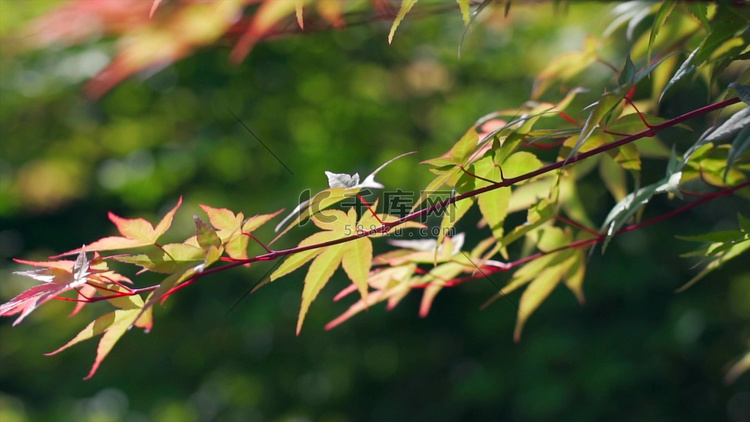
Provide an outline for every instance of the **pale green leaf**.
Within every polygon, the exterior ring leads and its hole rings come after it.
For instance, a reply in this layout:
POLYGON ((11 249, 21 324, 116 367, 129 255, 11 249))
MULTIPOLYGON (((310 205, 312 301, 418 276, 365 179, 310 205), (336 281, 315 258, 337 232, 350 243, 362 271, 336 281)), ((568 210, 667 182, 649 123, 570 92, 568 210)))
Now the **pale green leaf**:
POLYGON ((564 277, 564 283, 574 294, 576 298, 581 305, 585 304, 585 299, 583 291, 583 283, 585 275, 586 265, 585 267, 586 259, 586 254, 580 249, 575 251, 575 257, 571 265, 568 269, 564 277))
POLYGON ((505 179, 509 179, 521 176, 537 170, 543 166, 543 164, 536 155, 525 151, 520 151, 512 154, 502 163, 502 174, 505 179))
POLYGON ((154 248, 146 254, 113 256, 112 259, 122 262, 138 265, 151 271, 162 273, 172 273, 186 266, 196 265, 204 261, 205 256, 205 252, 199 248, 195 246, 183 244, 168 244, 160 248, 154 248))
POLYGON ((389 33, 388 40, 389 44, 391 43, 396 30, 406 15, 417 2, 419 0, 402 0, 401 6, 397 15, 392 25, 389 33))
POLYGON ((349 242, 345 245, 342 260, 342 266, 348 276, 358 288, 363 300, 367 301, 368 285, 367 281, 372 261, 373 253, 372 242, 366 238, 362 238, 354 241, 349 242))
POLYGON ((84 379, 88 379, 92 377, 100 365, 103 360, 108 354, 119 339, 138 318, 140 314, 141 310, 137 308, 135 309, 126 309, 114 311, 99 317, 90 323, 70 341, 55 351, 45 354, 48 355, 53 355, 74 345, 103 333, 105 334, 100 341, 97 350, 97 355, 94 363, 89 373, 84 379))
MULTIPOLYGON (((502 238, 504 232, 503 225, 508 212, 508 208, 511 196, 511 187, 502 187, 484 193, 478 196, 477 200, 479 208, 493 235, 498 240, 502 238)), ((476 174, 488 180, 496 181, 500 181, 500 169, 494 163, 490 156, 475 163, 474 167, 476 174)), ((491 184, 484 180, 478 179, 475 182, 475 188, 481 188, 491 184)), ((520 153, 515 153, 511 158, 515 156, 520 153)))
POLYGON ((295 334, 299 335, 307 312, 311 304, 336 270, 341 260, 344 250, 339 244, 323 251, 312 263, 305 278, 301 305, 295 334))
POLYGON ((573 262, 569 260, 560 264, 544 269, 529 285, 524 292, 520 300, 516 325, 514 332, 514 339, 516 342, 520 341, 521 334, 523 327, 530 316, 549 295, 561 280, 573 262))
POLYGON ((458 4, 461 11, 462 17, 465 25, 468 25, 471 16, 470 15, 470 6, 471 0, 456 0, 458 4))

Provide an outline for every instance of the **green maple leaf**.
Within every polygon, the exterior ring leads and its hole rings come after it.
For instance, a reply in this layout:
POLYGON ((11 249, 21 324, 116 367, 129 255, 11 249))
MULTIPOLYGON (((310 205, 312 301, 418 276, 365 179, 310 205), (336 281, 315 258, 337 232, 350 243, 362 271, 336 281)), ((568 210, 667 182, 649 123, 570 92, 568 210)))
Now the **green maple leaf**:
MULTIPOLYGON (((311 304, 332 276, 340 264, 348 276, 356 286, 365 302, 368 294, 368 278, 373 256, 371 240, 366 236, 357 239, 321 248, 311 249, 291 255, 270 277, 271 282, 295 270, 312 260, 309 270, 305 278, 300 311, 296 331, 300 333, 305 316, 311 304)), ((300 242, 299 247, 304 247, 332 241, 346 237, 381 226, 380 222, 395 221, 397 217, 383 214, 378 215, 379 221, 370 213, 365 214, 357 221, 356 211, 352 208, 346 213, 339 210, 332 210, 324 213, 313 215, 311 219, 315 225, 323 230, 312 235, 300 242)), ((405 223, 400 227, 422 227, 416 223, 405 223)))
MULTIPOLYGON (((226 252, 229 257, 239 260, 248 259, 247 251, 250 238, 248 234, 252 232, 278 215, 282 210, 269 214, 261 214, 245 219, 242 211, 236 214, 230 210, 223 208, 216 208, 201 204, 199 205, 207 215, 212 226, 216 229, 216 233, 224 246, 226 252)), ((197 247, 200 247, 197 237, 194 236, 184 242, 185 244, 197 247)))

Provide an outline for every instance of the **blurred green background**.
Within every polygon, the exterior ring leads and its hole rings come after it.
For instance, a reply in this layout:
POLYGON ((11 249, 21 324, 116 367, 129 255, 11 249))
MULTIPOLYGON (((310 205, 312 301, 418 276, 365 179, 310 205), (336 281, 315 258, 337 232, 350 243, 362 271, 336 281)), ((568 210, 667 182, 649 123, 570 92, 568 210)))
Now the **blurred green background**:
MULTIPOLYGON (((44 305, 15 328, 10 317, 0 320, 0 421, 170 421, 541 420, 746 421, 750 412, 750 376, 728 386, 721 382, 728 363, 745 351, 750 333, 750 271, 741 257, 681 295, 672 292, 696 273, 695 262, 677 257, 695 246, 675 240, 674 234, 694 234, 734 226, 741 203, 729 199, 616 239, 605 255, 592 255, 585 283, 587 306, 579 307, 570 292, 559 287, 530 320, 519 345, 511 341, 518 294, 481 312, 477 307, 496 290, 483 279, 441 293, 427 319, 418 318, 418 292, 388 313, 379 305, 327 333, 322 327, 351 303, 329 300, 349 282, 340 270, 312 307, 301 336, 294 335, 304 272, 299 271, 232 305, 272 267, 263 263, 206 278, 179 293, 155 311, 155 327, 149 335, 135 329, 124 336, 91 381, 81 381, 95 357, 96 339, 50 357, 42 356, 68 341, 108 305, 89 305, 77 318, 66 317, 74 305, 60 301, 44 305)), ((202 51, 165 68, 129 79, 96 103, 83 98, 80 85, 105 65, 112 53, 112 40, 102 39, 74 47, 20 53, 6 42, 0 51, 0 300, 6 301, 31 285, 31 280, 10 274, 20 269, 10 258, 41 259, 115 232, 105 213, 156 220, 184 194, 185 201, 167 238, 189 237, 200 202, 250 215, 293 208, 301 190, 326 188, 325 170, 366 175, 384 161, 409 150, 420 152, 391 164, 377 179, 388 187, 419 192, 432 175, 416 162, 442 154, 480 117, 495 110, 516 107, 528 99, 535 75, 556 54, 580 48, 586 35, 602 33, 610 6, 592 2, 556 11, 551 3, 514 8, 506 20, 500 14, 469 33, 460 58, 456 55, 463 28, 459 12, 422 19, 406 19, 390 47, 386 41, 388 22, 261 42, 239 67, 228 64, 228 45, 202 51), (236 113, 294 173, 287 172, 227 111, 236 113)), ((0 0, 0 33, 5 39, 55 3, 0 0)), ((593 220, 600 222, 613 202, 594 177, 581 183, 593 220)), ((471 247, 480 238, 472 214, 462 221, 471 247)), ((607 45, 613 63, 623 62, 625 40, 607 45)), ((309 233, 305 228, 280 240, 286 248, 309 233)), ((606 81, 606 69, 591 69, 589 84, 606 81)), ((663 110, 683 109, 685 98, 677 96, 663 110)), ((663 201, 648 208, 653 215, 675 206, 663 201)), ((270 226, 256 234, 270 240, 270 226)), ((139 283, 158 283, 146 275, 139 283)))

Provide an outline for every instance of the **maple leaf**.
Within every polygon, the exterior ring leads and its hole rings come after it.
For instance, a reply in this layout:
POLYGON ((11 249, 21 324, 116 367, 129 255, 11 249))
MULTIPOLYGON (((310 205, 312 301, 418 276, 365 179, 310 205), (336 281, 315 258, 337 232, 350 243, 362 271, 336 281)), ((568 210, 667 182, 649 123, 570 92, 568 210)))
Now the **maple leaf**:
MULTIPOLYGON (((270 277, 272 281, 295 270, 312 260, 310 267, 306 275, 297 327, 298 336, 306 314, 312 302, 327 283, 340 264, 360 292, 362 298, 366 301, 368 293, 368 277, 373 257, 371 240, 367 237, 361 237, 348 242, 305 251, 290 256, 270 277)), ((347 213, 339 210, 328 211, 324 214, 316 214, 311 219, 316 226, 324 230, 314 234, 300 242, 299 247, 321 244, 346 237, 381 226, 381 222, 395 221, 398 217, 382 214, 376 217, 370 213, 365 213, 358 222, 355 209, 351 207, 347 213)), ((398 227, 423 227, 420 223, 408 222, 398 227)))
POLYGON ((132 325, 143 328, 148 332, 153 325, 151 309, 143 313, 144 301, 139 295, 121 297, 115 304, 119 309, 98 317, 90 323, 70 341, 61 347, 45 355, 50 356, 58 353, 78 343, 103 333, 97 349, 97 353, 93 366, 84 380, 90 379, 95 373, 102 362, 117 342, 132 325))
POLYGON ((156 245, 158 238, 168 230, 172 223, 175 213, 182 203, 182 197, 180 197, 175 207, 168 211, 156 227, 142 218, 128 219, 120 217, 111 212, 108 213, 108 217, 117 227, 122 236, 113 236, 105 237, 81 248, 76 249, 57 255, 52 258, 64 256, 85 251, 104 251, 124 249, 128 249, 151 245, 156 245))
POLYGON ((26 276, 45 283, 33 287, 23 292, 0 306, 0 316, 9 316, 21 313, 13 324, 14 326, 20 323, 25 317, 42 304, 65 292, 83 285, 87 283, 88 277, 92 274, 90 265, 85 252, 81 250, 75 262, 63 261, 52 264, 47 267, 33 270, 13 272, 14 274, 26 276))
POLYGON ((363 188, 375 188, 379 189, 385 186, 375 180, 375 176, 388 165, 399 158, 416 153, 416 151, 412 151, 400 155, 389 160, 380 166, 370 174, 361 182, 359 174, 355 173, 351 175, 344 173, 336 173, 325 171, 329 184, 329 188, 322 191, 317 194, 310 199, 302 202, 274 228, 275 232, 279 232, 284 225, 296 215, 299 216, 290 224, 274 239, 269 243, 273 243, 284 234, 301 221, 317 212, 324 210, 345 199, 354 196, 363 188))
MULTIPOLYGON (((569 230, 563 230, 557 227, 550 226, 543 229, 538 242, 537 247, 546 254, 527 263, 517 270, 506 286, 482 305, 483 309, 498 299, 523 286, 528 285, 521 297, 517 313, 517 319, 514 334, 514 341, 519 342, 523 328, 528 319, 531 315, 562 281, 574 294, 580 303, 584 303, 582 284, 585 272, 586 253, 580 248, 563 248, 573 240, 569 230)), ((579 240, 590 238, 590 234, 584 232, 579 234, 579 240)))
MULTIPOLYGON (((98 291, 104 295, 111 295, 112 290, 101 292, 95 284, 114 286, 133 283, 130 279, 109 269, 105 260, 104 261, 96 251, 93 257, 89 262, 90 273, 88 277, 89 283, 85 284, 75 289, 78 293, 78 298, 75 308, 69 315, 71 317, 77 314, 89 301, 98 291)), ((50 269, 51 268, 56 268, 70 272, 72 271, 76 261, 70 260, 44 261, 32 261, 20 259, 14 259, 15 262, 22 264, 50 269)), ((113 301, 118 299, 110 299, 113 301)))
MULTIPOLYGON (((228 256, 236 260, 241 260, 248 259, 247 251, 250 237, 252 232, 278 215, 283 209, 271 214, 260 214, 244 219, 244 215, 241 211, 235 215, 232 211, 225 208, 216 208, 206 205, 200 204, 200 206, 208 216, 211 224, 216 230, 216 232, 222 243, 228 256)), ((193 236, 185 241, 184 243, 192 246, 199 247, 197 236, 193 236)))
MULTIPOLYGON (((464 241, 464 233, 452 237, 445 236, 439 248, 435 239, 388 241, 392 245, 407 248, 392 251, 376 256, 373 260, 373 265, 388 265, 388 267, 372 270, 368 279, 368 285, 376 290, 368 295, 367 299, 361 299, 351 305, 349 309, 326 325, 325 329, 330 330, 372 305, 382 302, 387 302, 386 310, 392 310, 415 286, 429 284, 425 287, 419 313, 421 317, 426 317, 436 296, 449 280, 464 272, 474 272, 480 263, 488 262, 479 258, 494 241, 494 239, 487 239, 476 246, 469 255, 460 252, 464 241), (435 248, 439 250, 437 261, 441 265, 435 265, 428 273, 415 275, 417 264, 433 264, 435 248)), ((333 300, 338 300, 352 292, 351 285, 340 292, 333 300)))

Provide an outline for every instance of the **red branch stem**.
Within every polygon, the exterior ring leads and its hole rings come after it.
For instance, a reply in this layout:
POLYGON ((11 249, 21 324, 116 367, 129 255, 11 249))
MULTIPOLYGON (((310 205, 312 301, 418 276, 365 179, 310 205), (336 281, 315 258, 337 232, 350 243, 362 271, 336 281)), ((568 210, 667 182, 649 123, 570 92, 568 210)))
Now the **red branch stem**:
MULTIPOLYGON (((275 260, 281 257, 309 250, 322 248, 377 234, 387 233, 394 227, 441 210, 458 201, 477 196, 492 190, 513 185, 562 168, 566 166, 617 148, 645 137, 652 137, 658 132, 688 120, 737 103, 741 100, 736 97, 708 105, 691 111, 618 140, 571 157, 566 160, 552 163, 534 171, 512 178, 503 179, 490 185, 447 198, 432 205, 418 210, 391 222, 383 222, 381 226, 344 237, 311 245, 301 246, 280 250, 269 250, 265 253, 251 258, 234 261, 222 266, 205 270, 168 292, 165 297, 177 290, 193 283, 202 277, 254 262, 275 260)), ((650 220, 625 227, 615 234, 622 234, 661 221, 721 196, 726 196, 737 190, 750 185, 750 181, 710 194, 680 208, 650 220)), ((568 248, 587 247, 602 242, 607 236, 597 233, 596 237, 578 241, 548 252, 540 252, 507 264, 502 267, 484 266, 485 274, 508 270, 538 258, 541 256, 568 248)), ((88 301, 93 302, 155 290, 160 285, 155 285, 113 295, 93 298, 88 301)), ((447 285, 455 285, 478 277, 477 275, 448 281, 447 285)))

